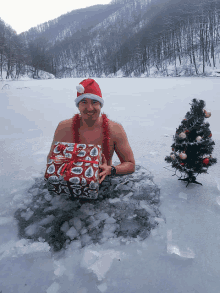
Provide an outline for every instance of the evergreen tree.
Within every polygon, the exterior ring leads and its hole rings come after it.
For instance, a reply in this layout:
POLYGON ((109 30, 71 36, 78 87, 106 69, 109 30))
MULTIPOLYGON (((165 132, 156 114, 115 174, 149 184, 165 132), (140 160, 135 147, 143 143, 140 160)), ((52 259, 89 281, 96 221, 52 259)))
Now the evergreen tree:
POLYGON ((202 184, 196 181, 195 174, 207 173, 207 169, 214 164, 217 163, 217 159, 216 159, 211 156, 213 149, 214 142, 211 138, 212 134, 209 128, 210 124, 208 122, 204 123, 204 119, 210 117, 212 114, 204 109, 206 103, 202 100, 193 99, 190 112, 187 112, 186 115, 178 129, 176 129, 176 133, 174 137, 174 142, 172 145, 172 151, 170 156, 166 156, 165 161, 172 164, 172 167, 181 172, 181 178, 183 173, 189 177, 183 179, 179 178, 178 180, 188 181, 186 188, 190 182, 191 183, 202 184))

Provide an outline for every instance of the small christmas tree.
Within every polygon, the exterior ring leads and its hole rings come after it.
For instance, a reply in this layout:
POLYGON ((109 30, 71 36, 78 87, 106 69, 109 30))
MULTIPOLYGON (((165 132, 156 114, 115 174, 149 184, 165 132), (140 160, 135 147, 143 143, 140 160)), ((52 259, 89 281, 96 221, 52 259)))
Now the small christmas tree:
POLYGON ((174 137, 174 142, 171 147, 172 147, 172 151, 170 156, 166 156, 165 161, 168 163, 172 163, 172 167, 181 172, 181 178, 183 173, 189 177, 183 179, 179 178, 178 180, 188 181, 187 187, 189 183, 194 183, 202 185, 202 184, 196 181, 195 173, 199 174, 203 173, 207 173, 207 168, 218 162, 216 158, 212 158, 213 145, 215 145, 214 141, 211 139, 212 135, 211 131, 209 129, 210 124, 208 122, 204 123, 204 119, 211 117, 211 112, 207 112, 204 108, 206 103, 202 100, 193 99, 190 112, 187 112, 185 118, 181 123, 178 129, 176 129, 176 133, 174 137))

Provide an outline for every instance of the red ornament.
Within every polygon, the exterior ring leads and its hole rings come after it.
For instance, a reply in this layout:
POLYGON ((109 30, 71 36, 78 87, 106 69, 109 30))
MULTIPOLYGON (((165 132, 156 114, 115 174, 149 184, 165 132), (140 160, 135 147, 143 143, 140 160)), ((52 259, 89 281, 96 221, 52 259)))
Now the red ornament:
POLYGON ((212 137, 212 133, 210 133, 209 137, 212 137))
POLYGON ((172 151, 174 151, 174 148, 172 148, 172 151))
POLYGON ((206 158, 203 160, 203 164, 206 165, 210 164, 209 163, 209 159, 207 158, 206 158))
POLYGON ((189 130, 186 130, 183 132, 188 133, 189 133, 189 130))
POLYGON ((184 163, 180 163, 180 165, 184 166, 185 164, 184 163))

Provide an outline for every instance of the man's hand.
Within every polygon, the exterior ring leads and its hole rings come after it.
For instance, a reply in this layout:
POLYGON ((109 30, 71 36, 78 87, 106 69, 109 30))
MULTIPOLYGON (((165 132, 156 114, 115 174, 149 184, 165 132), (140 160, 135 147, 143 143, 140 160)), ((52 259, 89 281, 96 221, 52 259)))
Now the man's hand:
POLYGON ((102 165, 99 166, 100 170, 102 170, 101 174, 100 172, 99 174, 100 178, 99 182, 101 185, 101 183, 105 178, 107 175, 111 175, 111 166, 109 166, 107 165, 107 161, 103 153, 102 156, 102 165))

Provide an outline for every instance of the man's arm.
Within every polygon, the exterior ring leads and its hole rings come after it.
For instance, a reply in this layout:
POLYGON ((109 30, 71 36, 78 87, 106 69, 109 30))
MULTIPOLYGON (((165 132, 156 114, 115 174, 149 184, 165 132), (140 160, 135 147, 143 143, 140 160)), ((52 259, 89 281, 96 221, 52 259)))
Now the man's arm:
POLYGON ((133 153, 131 148, 129 144, 127 136, 121 124, 115 123, 113 127, 114 138, 115 144, 115 151, 119 158, 121 162, 121 164, 120 164, 115 167, 116 169, 116 174, 129 174, 134 172, 135 170, 135 162, 133 153))
POLYGON ((62 131, 65 129, 66 121, 61 121, 58 125, 55 131, 53 140, 51 146, 50 151, 47 157, 47 164, 50 157, 52 154, 53 147, 55 142, 58 141, 62 141, 63 139, 63 134, 65 134, 65 131, 62 131))
POLYGON ((55 131, 53 139, 49 153, 47 157, 47 164, 49 160, 49 159, 52 154, 52 150, 55 142, 56 142, 57 133, 59 132, 59 127, 60 123, 59 123, 55 131))

